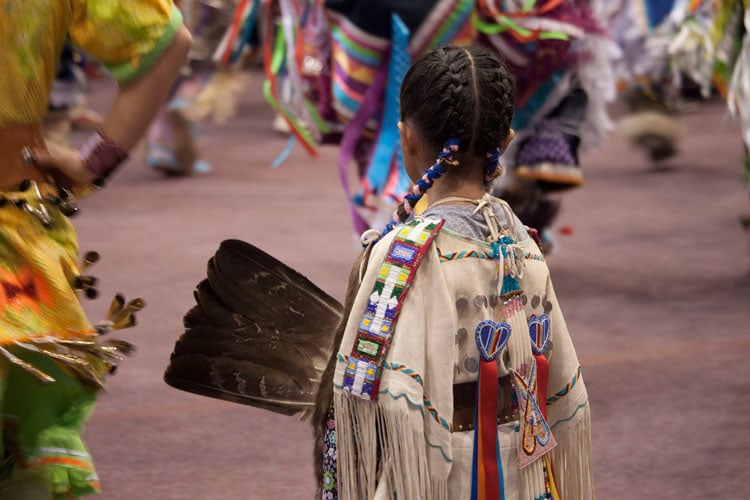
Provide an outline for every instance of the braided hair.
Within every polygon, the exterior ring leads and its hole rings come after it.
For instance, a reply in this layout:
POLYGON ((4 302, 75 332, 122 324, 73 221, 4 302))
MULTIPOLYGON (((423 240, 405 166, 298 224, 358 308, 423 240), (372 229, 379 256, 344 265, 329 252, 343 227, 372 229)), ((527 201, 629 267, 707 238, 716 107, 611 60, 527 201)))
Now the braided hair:
POLYGON ((408 218, 416 204, 433 182, 458 164, 456 154, 460 148, 462 158, 480 158, 484 160, 484 185, 489 186, 500 172, 499 168, 500 148, 510 131, 515 101, 515 85, 513 77, 499 56, 490 50, 477 46, 458 47, 447 46, 432 51, 419 58, 406 74, 401 87, 401 120, 415 128, 430 150, 441 151, 436 162, 428 168, 396 210, 392 220, 385 229, 384 234, 408 218))

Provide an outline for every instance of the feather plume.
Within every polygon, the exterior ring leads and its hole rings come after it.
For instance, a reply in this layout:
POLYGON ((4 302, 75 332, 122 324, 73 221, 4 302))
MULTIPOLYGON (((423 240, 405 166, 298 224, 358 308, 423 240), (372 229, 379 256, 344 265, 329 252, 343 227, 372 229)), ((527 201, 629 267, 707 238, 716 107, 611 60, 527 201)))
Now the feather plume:
POLYGON ((193 121, 199 121, 209 116, 213 118, 216 123, 221 124, 225 123, 236 114, 239 97, 244 90, 248 88, 249 76, 245 73, 238 69, 229 69, 227 70, 219 70, 214 73, 210 80, 201 91, 188 109, 188 118, 193 121))
POLYGON ((312 411, 321 375, 331 354, 335 328, 342 315, 342 306, 301 274, 254 246, 238 240, 225 240, 207 264, 207 278, 197 285, 194 295, 197 304, 184 315, 185 332, 177 341, 164 377, 166 382, 175 388, 207 396, 262 408, 288 415, 302 412, 304 417, 312 411))

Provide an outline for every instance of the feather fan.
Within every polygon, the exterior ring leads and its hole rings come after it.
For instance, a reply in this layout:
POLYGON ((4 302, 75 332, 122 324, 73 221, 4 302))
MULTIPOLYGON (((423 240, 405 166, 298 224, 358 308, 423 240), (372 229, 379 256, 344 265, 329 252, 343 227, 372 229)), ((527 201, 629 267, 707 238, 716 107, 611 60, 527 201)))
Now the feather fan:
POLYGON ((288 415, 302 412, 304 417, 312 411, 321 376, 331 354, 335 329, 342 315, 342 306, 301 274, 251 244, 238 240, 225 240, 208 263, 207 278, 198 284, 194 294, 197 303, 184 317, 185 331, 177 341, 164 377, 166 382, 175 388, 202 395, 249 405, 288 415))

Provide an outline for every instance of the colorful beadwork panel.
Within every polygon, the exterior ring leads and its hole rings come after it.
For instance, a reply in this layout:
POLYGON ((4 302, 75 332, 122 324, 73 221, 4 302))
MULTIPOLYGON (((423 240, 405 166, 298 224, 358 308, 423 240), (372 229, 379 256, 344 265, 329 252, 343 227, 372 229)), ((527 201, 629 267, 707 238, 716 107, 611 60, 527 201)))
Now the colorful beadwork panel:
POLYGON ((413 221, 403 226, 392 243, 381 266, 366 308, 361 318, 356 339, 347 363, 344 375, 343 390, 355 396, 369 400, 377 399, 378 387, 397 317, 422 258, 442 226, 442 221, 424 219, 413 221))

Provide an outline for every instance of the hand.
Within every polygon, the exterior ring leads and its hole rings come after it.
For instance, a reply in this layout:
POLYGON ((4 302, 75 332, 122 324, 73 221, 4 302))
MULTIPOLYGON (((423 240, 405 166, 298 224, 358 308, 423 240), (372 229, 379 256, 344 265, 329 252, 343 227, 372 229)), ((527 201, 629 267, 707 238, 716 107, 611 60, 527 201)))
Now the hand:
POLYGON ((90 186, 96 176, 89 170, 81 159, 78 151, 70 147, 52 143, 47 143, 47 150, 36 148, 31 150, 34 165, 44 172, 50 174, 58 185, 77 191, 81 191, 90 186))

